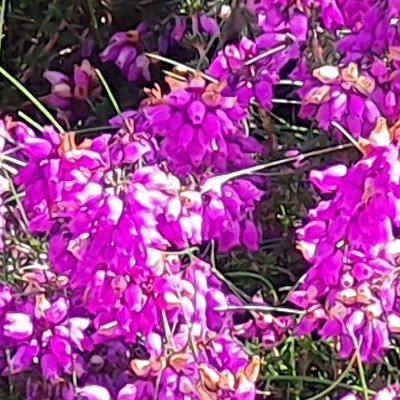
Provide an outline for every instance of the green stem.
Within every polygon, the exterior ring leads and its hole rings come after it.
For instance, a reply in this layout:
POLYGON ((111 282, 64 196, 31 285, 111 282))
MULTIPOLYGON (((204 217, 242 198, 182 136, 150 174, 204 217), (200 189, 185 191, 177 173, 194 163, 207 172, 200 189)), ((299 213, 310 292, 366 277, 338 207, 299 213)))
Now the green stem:
POLYGON ((263 276, 259 274, 249 271, 232 271, 234 272, 229 272, 225 274, 226 276, 234 278, 237 277, 245 277, 254 279, 259 280, 265 284, 265 286, 269 288, 271 292, 274 299, 274 303, 277 303, 279 300, 275 290, 274 289, 272 284, 263 276))
MULTIPOLYGON (((314 384, 329 385, 336 384, 335 388, 336 387, 351 390, 361 393, 365 390, 363 388, 357 385, 352 385, 330 380, 325 378, 320 377, 300 376, 301 375, 295 376, 287 376, 280 375, 276 376, 268 377, 268 381, 275 381, 279 382, 280 381, 285 382, 285 381, 289 382, 302 381, 308 383, 314 384)), ((372 395, 376 393, 372 390, 368 390, 368 394, 372 395)))
POLYGON ((99 69, 95 69, 96 74, 98 75, 99 79, 103 86, 112 105, 116 113, 119 114, 121 113, 121 109, 118 104, 118 103, 109 86, 105 78, 99 69))
POLYGON ((332 152, 345 150, 353 147, 353 144, 344 144, 342 145, 334 146, 322 149, 316 150, 296 156, 294 156, 251 167, 245 168, 241 170, 226 174, 222 175, 217 175, 207 180, 201 189, 202 194, 211 190, 218 190, 221 185, 233 179, 246 175, 253 174, 259 171, 270 168, 290 163, 299 162, 312 157, 330 153, 332 152))
POLYGON ((5 16, 6 0, 2 0, 1 2, 0 17, 0 55, 1 57, 2 44, 3 34, 4 28, 5 16))
POLYGON ((53 116, 35 96, 20 82, 2 67, 0 65, 0 74, 6 79, 18 90, 30 100, 36 107, 49 121, 60 133, 65 132, 64 128, 63 128, 53 116))
POLYGON ((19 117, 20 117, 33 127, 39 131, 42 132, 44 131, 44 128, 36 121, 28 115, 23 112, 24 111, 19 110, 17 113, 19 117))
POLYGON ((367 381, 366 380, 360 351, 361 345, 361 341, 358 341, 354 334, 351 335, 354 344, 355 346, 355 354, 361 382, 361 385, 363 389, 363 394, 364 400, 369 400, 368 389, 367 381))

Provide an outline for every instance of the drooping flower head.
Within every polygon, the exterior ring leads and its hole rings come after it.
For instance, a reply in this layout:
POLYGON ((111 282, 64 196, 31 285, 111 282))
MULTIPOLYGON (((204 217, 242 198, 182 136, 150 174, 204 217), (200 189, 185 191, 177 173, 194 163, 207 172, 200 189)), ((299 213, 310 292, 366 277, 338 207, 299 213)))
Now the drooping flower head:
POLYGON ((303 87, 298 90, 298 94, 302 100, 302 105, 298 116, 304 118, 315 118, 321 128, 326 130, 330 130, 332 122, 337 122, 345 128, 352 135, 357 138, 361 136, 367 137, 376 124, 381 114, 377 106, 373 100, 372 95, 375 88, 375 80, 367 74, 360 73, 358 67, 355 63, 350 63, 347 67, 341 68, 327 65, 316 69, 312 72, 313 77, 304 83, 303 87))
POLYGON ((150 65, 150 61, 147 56, 143 53, 143 49, 140 43, 140 38, 146 29, 146 24, 140 24, 137 28, 138 29, 125 32, 117 32, 110 38, 108 46, 103 51, 100 55, 102 62, 114 62, 119 68, 128 81, 135 81, 141 77, 150 82, 151 78, 149 69, 150 65))
POLYGON ((101 87, 95 71, 88 60, 84 59, 80 66, 75 64, 72 79, 61 72, 50 70, 46 70, 43 76, 51 85, 51 94, 46 98, 46 102, 55 109, 60 110, 69 118, 74 119, 87 118, 90 108, 87 101, 94 102, 100 98, 101 92, 101 87))
POLYGON ((263 147, 253 138, 248 136, 245 119, 247 114, 245 109, 234 96, 227 96, 222 93, 226 84, 208 84, 201 76, 197 75, 187 83, 182 83, 179 87, 175 87, 169 94, 163 96, 158 92, 152 91, 152 97, 149 104, 143 107, 142 111, 148 121, 148 127, 152 134, 160 139, 160 161, 164 159, 173 172, 184 176, 190 173, 224 172, 254 164, 252 155, 263 152, 263 147))
POLYGON ((255 43, 244 36, 238 44, 231 44, 227 46, 214 58, 207 71, 209 75, 221 81, 227 81, 227 88, 224 90, 238 97, 239 102, 245 107, 249 106, 252 96, 264 108, 268 110, 272 108, 273 84, 278 82, 279 78, 279 71, 274 62, 274 55, 268 56, 253 64, 248 64, 249 60, 252 60, 262 52, 255 43))

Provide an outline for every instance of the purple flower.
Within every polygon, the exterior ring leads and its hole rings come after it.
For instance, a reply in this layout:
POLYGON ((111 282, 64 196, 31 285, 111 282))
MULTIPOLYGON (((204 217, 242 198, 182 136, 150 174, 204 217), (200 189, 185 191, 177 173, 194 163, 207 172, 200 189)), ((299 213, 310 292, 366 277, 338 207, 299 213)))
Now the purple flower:
POLYGON ((244 120, 246 116, 246 111, 236 98, 223 95, 224 85, 207 84, 201 77, 195 76, 188 84, 184 84, 181 89, 172 90, 168 95, 162 97, 158 93, 150 99, 153 104, 143 107, 142 112, 146 117, 149 129, 155 136, 160 138, 160 158, 168 161, 168 165, 171 170, 179 175, 186 175, 193 172, 200 173, 211 168, 216 172, 220 171, 226 172, 232 169, 248 166, 254 163, 252 155, 263 152, 263 147, 253 138, 248 137, 245 131, 244 120))
MULTIPOLYGON (((374 55, 379 55, 387 53, 390 47, 399 45, 398 35, 396 25, 393 21, 398 17, 398 5, 391 1, 387 2, 375 2, 366 9, 363 5, 354 15, 357 20, 348 25, 353 31, 337 42, 337 46, 338 50, 345 54, 344 58, 344 62, 355 61, 365 58, 369 58, 374 55)), ((360 7, 358 2, 357 5, 352 4, 353 7, 360 7)))
POLYGON ((119 32, 113 35, 109 41, 108 45, 100 55, 102 61, 107 62, 114 61, 128 81, 134 81, 142 77, 149 82, 151 78, 149 69, 150 65, 150 61, 142 51, 140 48, 140 37, 143 31, 140 27, 136 30, 132 30, 125 32, 119 32))
POLYGON ((394 229, 400 222, 399 195, 399 176, 400 167, 398 147, 388 142, 388 137, 383 133, 386 142, 378 144, 379 133, 370 138, 371 144, 362 160, 349 169, 340 165, 310 174, 310 179, 322 193, 333 193, 331 199, 322 202, 309 213, 310 221, 302 228, 298 230, 299 240, 298 247, 311 265, 306 277, 299 289, 291 295, 291 301, 307 311, 294 331, 299 335, 307 334, 317 329, 323 338, 334 338, 337 350, 342 357, 347 358, 351 356, 355 349, 359 344, 362 359, 367 362, 379 362, 390 345, 390 335, 398 331, 400 318, 396 300, 398 279, 394 272, 396 268, 395 260, 400 250, 398 241, 394 235, 394 229), (374 226, 373 232, 369 229, 374 226))
POLYGON ((285 64, 291 59, 299 58, 301 46, 307 41, 308 31, 308 25, 307 16, 294 4, 288 4, 279 0, 273 0, 272 2, 268 0, 256 1, 248 1, 249 7, 257 17, 259 27, 261 28, 262 32, 256 39, 257 48, 262 52, 283 44, 287 46, 284 50, 275 55, 274 60, 276 71, 280 71, 285 64))
POLYGON ((327 65, 314 70, 312 78, 305 82, 303 87, 298 90, 298 94, 302 100, 302 105, 298 116, 304 118, 315 118, 320 126, 325 130, 330 130, 332 122, 336 121, 346 129, 353 136, 357 138, 361 136, 366 137, 372 130, 375 126, 381 114, 377 106, 373 100, 373 92, 375 88, 375 80, 369 76, 360 74, 356 64, 351 63, 346 67, 340 69, 337 67, 327 65))
MULTIPOLYGON (((400 396, 400 386, 396 384, 380 390, 373 396, 372 400, 398 400, 400 396)), ((353 394, 348 394, 343 397, 340 398, 340 400, 361 400, 361 396, 353 394)))

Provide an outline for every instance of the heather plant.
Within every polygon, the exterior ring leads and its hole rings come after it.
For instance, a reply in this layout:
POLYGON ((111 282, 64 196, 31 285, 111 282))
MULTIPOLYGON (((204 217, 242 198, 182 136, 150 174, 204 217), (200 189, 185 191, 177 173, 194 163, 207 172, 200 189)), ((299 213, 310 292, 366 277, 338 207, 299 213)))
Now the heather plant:
POLYGON ((307 0, 157 1, 15 2, 3 0, 0 5, 0 368, 0 398, 19 399, 153 400, 362 399, 386 400, 399 398, 399 342, 400 324, 399 281, 400 183, 398 82, 400 3, 396 0, 307 0))

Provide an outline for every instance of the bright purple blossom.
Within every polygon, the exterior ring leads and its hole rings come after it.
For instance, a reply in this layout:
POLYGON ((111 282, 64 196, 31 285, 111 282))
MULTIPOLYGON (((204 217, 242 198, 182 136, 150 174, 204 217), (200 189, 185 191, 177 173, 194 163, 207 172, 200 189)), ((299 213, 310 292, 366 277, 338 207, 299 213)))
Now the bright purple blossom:
MULTIPOLYGON (((380 390, 373 396, 372 400, 398 400, 400 397, 400 385, 396 384, 380 390)), ((353 394, 348 394, 343 397, 340 398, 340 400, 361 400, 361 396, 353 394)))
POLYGON ((247 38, 242 38, 238 45, 232 44, 225 47, 224 50, 219 52, 212 62, 207 71, 207 74, 221 81, 227 81, 227 87, 225 90, 236 96, 241 105, 248 107, 253 96, 263 108, 268 110, 272 108, 273 85, 279 81, 278 71, 274 64, 274 55, 268 56, 262 59, 258 62, 247 66, 246 62, 252 59, 261 52, 255 43, 247 38))
MULTIPOLYGON (((338 50, 344 53, 344 62, 355 61, 366 58, 388 54, 390 47, 400 45, 397 26, 399 15, 399 7, 398 0, 393 1, 376 1, 372 3, 368 9, 364 10, 359 22, 355 24, 349 24, 348 27, 353 31, 337 42, 337 46, 338 50)), ((358 1, 357 8, 361 4, 358 1)), ((359 9, 363 11, 363 6, 359 9)))
POLYGON ((324 339, 334 338, 339 354, 346 359, 353 354, 355 348, 359 345, 362 359, 368 362, 378 362, 384 356, 384 351, 391 347, 390 335, 399 331, 400 321, 400 312, 398 308, 397 291, 398 279, 396 271, 396 260, 400 251, 399 243, 394 234, 394 229, 400 223, 399 192, 400 163, 398 146, 387 143, 373 143, 362 160, 349 169, 343 165, 336 165, 321 171, 312 171, 309 178, 321 192, 333 194, 330 200, 323 201, 309 213, 310 221, 298 231, 299 239, 299 248, 311 265, 304 281, 298 290, 291 295, 291 301, 307 311, 294 331, 298 335, 305 335, 316 329, 324 339))

